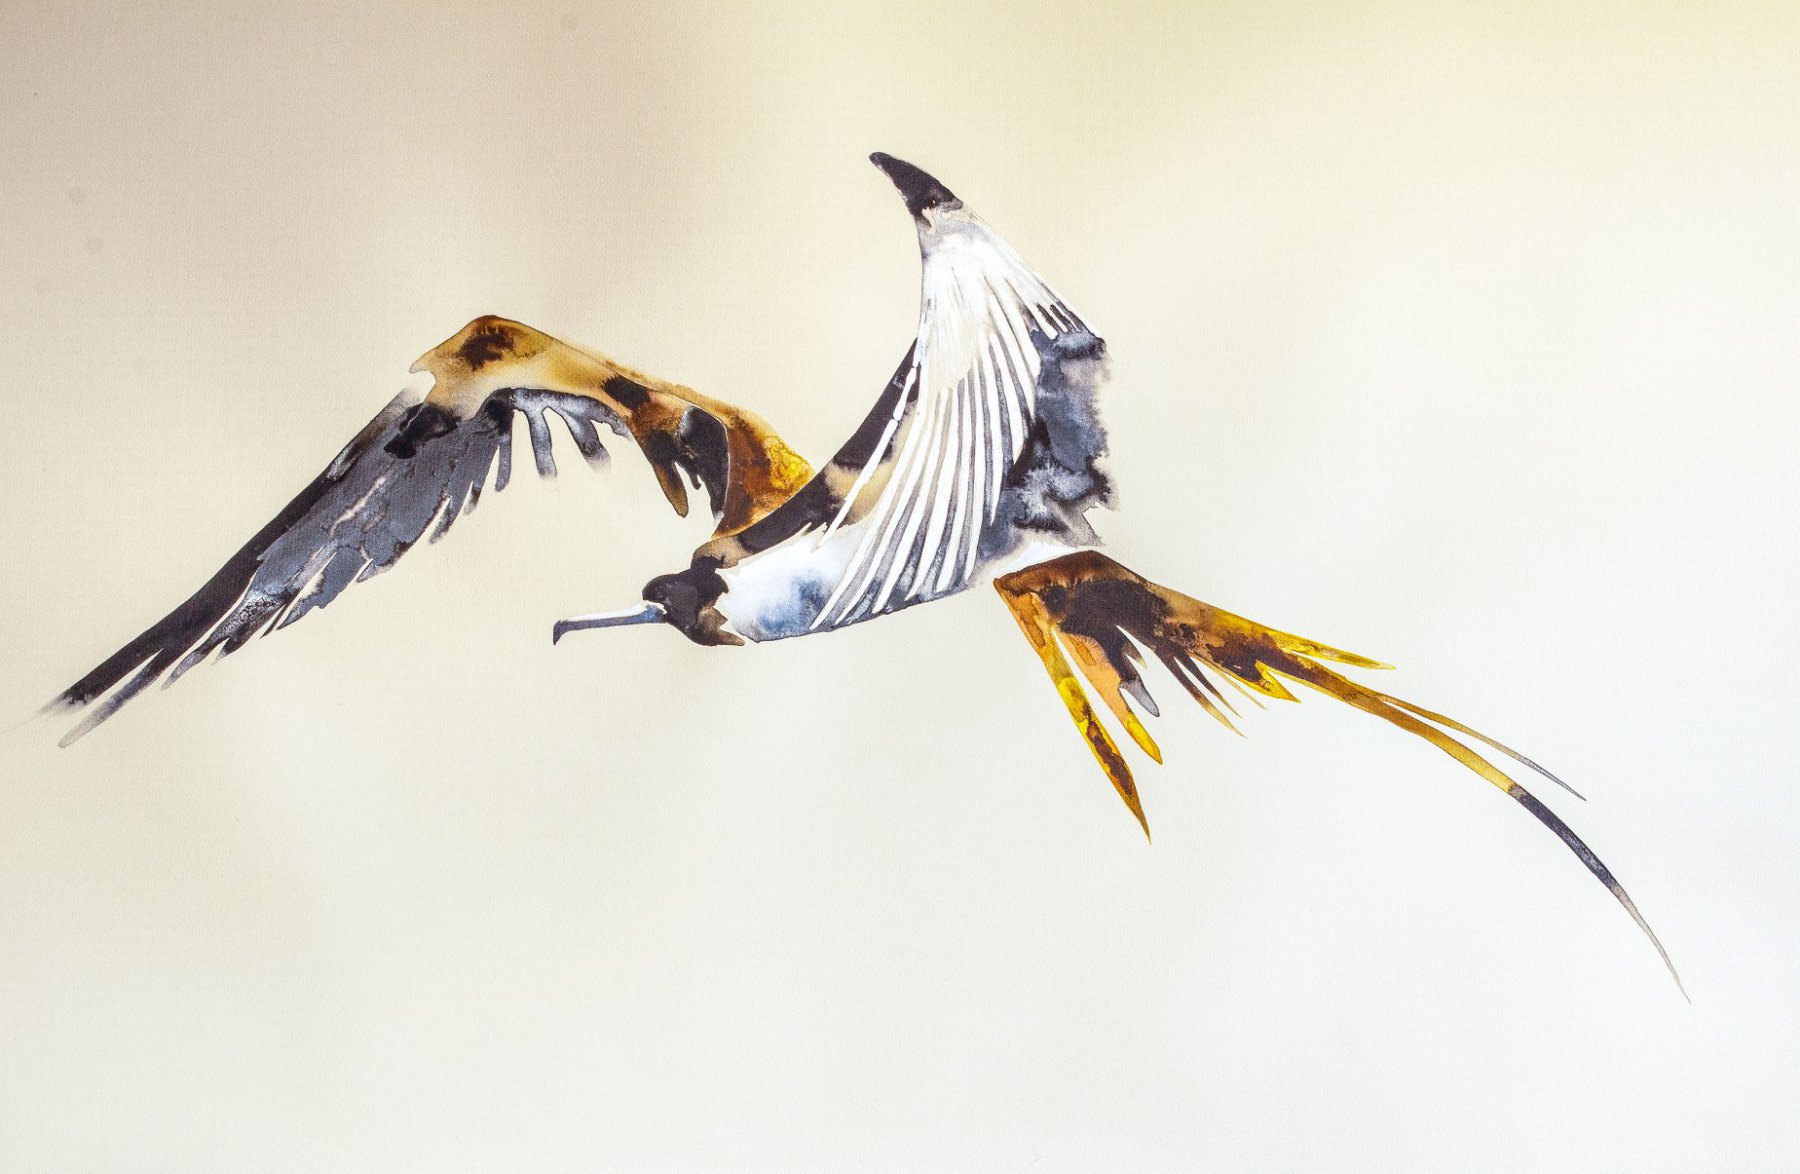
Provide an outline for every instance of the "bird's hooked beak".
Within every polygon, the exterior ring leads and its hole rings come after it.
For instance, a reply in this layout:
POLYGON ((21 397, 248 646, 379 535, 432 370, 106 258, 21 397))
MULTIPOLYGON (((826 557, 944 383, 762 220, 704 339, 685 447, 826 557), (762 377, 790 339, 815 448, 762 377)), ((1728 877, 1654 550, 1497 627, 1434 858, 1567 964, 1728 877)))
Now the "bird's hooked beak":
POLYGON ((881 152, 874 152, 869 160, 887 176, 903 196, 908 210, 916 218, 921 218, 927 209, 953 204, 960 205, 958 198, 930 174, 907 162, 881 152))
POLYGON ((553 646, 568 632, 588 629, 665 622, 667 617, 666 609, 659 603, 647 601, 634 607, 610 612, 595 613, 557 621, 553 627, 553 646))

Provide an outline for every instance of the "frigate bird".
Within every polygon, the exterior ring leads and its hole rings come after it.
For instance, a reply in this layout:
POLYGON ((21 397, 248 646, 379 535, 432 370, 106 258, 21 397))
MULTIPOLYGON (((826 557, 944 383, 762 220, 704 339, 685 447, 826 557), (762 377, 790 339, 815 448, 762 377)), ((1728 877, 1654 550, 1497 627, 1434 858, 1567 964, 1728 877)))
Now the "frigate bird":
POLYGON ((825 633, 991 583, 1027 638, 1108 780, 1148 836, 1148 825, 1130 767, 1090 701, 1083 678, 1138 747, 1158 763, 1162 755, 1138 714, 1160 715, 1140 669, 1153 655, 1203 710, 1232 730, 1236 711, 1221 684, 1255 697, 1295 700, 1289 681, 1327 694, 1429 742, 1502 791, 1557 835, 1638 924, 1679 986, 1672 960, 1622 885, 1572 829, 1477 745, 1574 792, 1539 764, 1458 721, 1350 680, 1330 665, 1384 670, 1376 661, 1265 626, 1153 583, 1105 555, 1087 513, 1114 500, 1098 398, 1108 378, 1107 345, 1010 245, 938 180, 913 165, 880 152, 870 157, 899 190, 916 229, 923 264, 916 337, 860 427, 816 473, 756 416, 502 318, 478 318, 414 365, 434 378, 428 393, 393 400, 292 503, 188 601, 60 695, 54 705, 95 707, 65 741, 80 737, 159 677, 176 678, 217 649, 222 656, 328 602, 352 583, 388 568, 423 534, 435 541, 478 495, 492 467, 497 490, 507 483, 512 418, 524 415, 540 473, 554 472, 547 416, 561 417, 584 456, 602 456, 596 423, 636 440, 677 512, 688 507, 682 475, 706 489, 718 526, 683 569, 649 580, 637 605, 558 621, 552 639, 585 629, 662 623, 703 646, 739 645, 825 633))

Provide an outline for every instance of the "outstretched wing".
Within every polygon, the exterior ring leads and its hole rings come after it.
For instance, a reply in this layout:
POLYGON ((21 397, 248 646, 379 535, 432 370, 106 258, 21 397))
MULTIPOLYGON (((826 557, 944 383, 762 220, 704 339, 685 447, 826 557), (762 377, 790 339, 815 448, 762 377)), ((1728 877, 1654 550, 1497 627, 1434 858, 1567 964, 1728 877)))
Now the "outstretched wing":
POLYGON ((1097 541, 1084 512, 1111 499, 1111 485, 1100 466, 1106 444, 1095 401, 1106 375, 1105 345, 993 230, 958 205, 929 211, 919 230, 924 259, 918 336, 873 408, 850 439, 806 486, 761 522, 696 554, 724 571, 730 622, 742 636, 761 641, 838 628, 963 590, 995 563, 1037 538, 1071 547, 1097 541))
POLYGON ((1070 664, 1071 659, 1140 748, 1160 763, 1162 756, 1131 705, 1157 716, 1159 711, 1137 669, 1147 648, 1203 708, 1230 729, 1233 710, 1219 680, 1255 697, 1297 700, 1282 679, 1301 682, 1430 742, 1514 799, 1560 838, 1590 872, 1603 883, 1652 942, 1679 987, 1680 980, 1666 951, 1615 876, 1565 822, 1509 775, 1453 734, 1483 745, 1568 789, 1559 779, 1528 758, 1457 721, 1349 680, 1321 661, 1374 670, 1390 666, 1260 625, 1150 582, 1102 554, 1084 550, 998 578, 994 584, 1038 654, 1071 715, 1113 785, 1148 834, 1147 824, 1129 767, 1093 709, 1070 664))
POLYGON ((560 418, 581 454, 595 466, 607 460, 598 425, 638 441, 676 512, 687 514, 686 478, 706 490, 722 531, 749 523, 802 482, 807 468, 757 418, 654 380, 504 319, 479 319, 419 362, 437 378, 430 394, 402 393, 381 410, 320 474, 189 599, 59 695, 50 706, 88 711, 61 743, 68 746, 161 677, 169 684, 215 652, 227 656, 256 635, 286 626, 330 602, 348 587, 391 567, 422 538, 439 540, 466 508, 472 511, 491 472, 496 492, 510 480, 511 433, 516 415, 524 417, 539 475, 555 476, 550 417, 560 418))
POLYGON ((904 391, 879 428, 877 459, 860 469, 828 531, 853 529, 857 538, 840 578, 811 626, 833 627, 962 590, 981 566, 1018 545, 1024 531, 1073 528, 1091 538, 1080 512, 1107 494, 1095 465, 1104 441, 1091 411, 1104 345, 1006 243, 974 217, 962 212, 927 227, 918 333, 904 391), (1080 387, 1067 386, 1078 367, 1080 387))

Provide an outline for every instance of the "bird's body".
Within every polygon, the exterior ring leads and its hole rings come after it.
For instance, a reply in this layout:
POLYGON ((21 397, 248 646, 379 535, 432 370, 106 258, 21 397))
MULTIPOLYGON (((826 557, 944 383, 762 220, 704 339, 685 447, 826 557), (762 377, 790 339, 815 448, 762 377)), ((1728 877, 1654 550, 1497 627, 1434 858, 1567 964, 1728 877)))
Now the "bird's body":
POLYGON ((1104 343, 995 231, 938 182, 901 161, 879 154, 874 159, 899 186, 914 217, 922 258, 921 307, 916 340, 857 431, 803 488, 752 526, 702 545, 686 572, 654 580, 646 589, 647 607, 564 622, 557 632, 663 619, 701 643, 762 642, 833 630, 991 582, 996 575, 1099 543, 1086 512, 1111 501, 1111 481, 1101 466, 1107 445, 1097 406, 1109 369, 1104 343))
POLYGON ((1284 682, 1301 682, 1428 741, 1507 794, 1558 836, 1669 958, 1617 880, 1571 829, 1471 741, 1560 783, 1535 763, 1459 722, 1348 680, 1328 663, 1378 670, 1386 665, 1253 622, 1151 582, 1101 553, 1087 513, 1113 501, 1099 401, 1109 375, 1106 343, 998 235, 934 177, 880 153, 871 158, 898 187, 917 230, 923 267, 917 336, 860 427, 816 473, 756 416, 503 318, 479 318, 418 360, 434 384, 424 396, 393 400, 312 484, 192 598, 58 697, 57 705, 93 708, 65 742, 90 730, 158 677, 178 677, 216 648, 223 654, 328 602, 349 585, 390 566, 421 536, 440 537, 497 466, 495 488, 508 480, 511 420, 523 413, 540 473, 554 473, 549 417, 561 418, 585 457, 603 458, 597 424, 638 443, 676 512, 687 513, 685 477, 705 490, 718 527, 682 569, 651 579, 638 606, 558 622, 553 634, 632 624, 667 624, 701 645, 742 645, 827 632, 992 583, 1029 641, 1111 784, 1148 833, 1132 771, 1090 703, 1083 679, 1145 754, 1162 759, 1139 715, 1160 713, 1138 668, 1153 655, 1199 705, 1230 728, 1235 712, 1221 684, 1258 698, 1295 699, 1284 682))

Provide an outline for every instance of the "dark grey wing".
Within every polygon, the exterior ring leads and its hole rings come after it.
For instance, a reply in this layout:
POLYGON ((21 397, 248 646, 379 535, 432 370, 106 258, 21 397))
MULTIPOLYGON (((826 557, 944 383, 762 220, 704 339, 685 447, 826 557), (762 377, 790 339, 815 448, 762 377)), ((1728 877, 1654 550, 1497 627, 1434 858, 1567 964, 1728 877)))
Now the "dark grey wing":
POLYGON ((81 722, 61 740, 65 747, 97 726, 160 677, 171 683, 215 651, 224 657, 256 635, 283 627, 330 602, 348 587, 392 567, 421 537, 440 538, 465 508, 472 509, 496 464, 494 489, 504 489, 510 475, 510 438, 515 410, 526 415, 538 469, 546 478, 555 474, 547 412, 562 417, 582 454, 595 464, 606 459, 595 422, 623 430, 617 415, 595 400, 552 392, 511 390, 494 393, 470 419, 461 421, 412 392, 402 393, 379 412, 320 474, 189 599, 55 698, 49 709, 89 709, 81 722))

